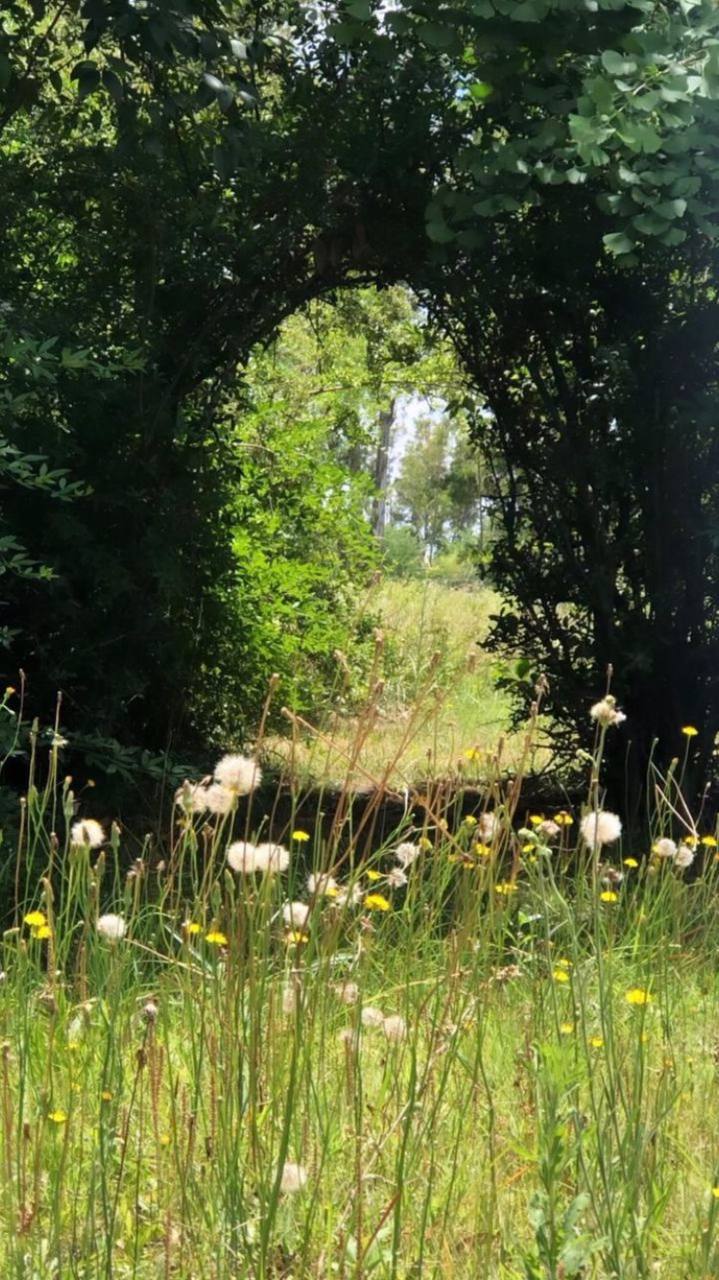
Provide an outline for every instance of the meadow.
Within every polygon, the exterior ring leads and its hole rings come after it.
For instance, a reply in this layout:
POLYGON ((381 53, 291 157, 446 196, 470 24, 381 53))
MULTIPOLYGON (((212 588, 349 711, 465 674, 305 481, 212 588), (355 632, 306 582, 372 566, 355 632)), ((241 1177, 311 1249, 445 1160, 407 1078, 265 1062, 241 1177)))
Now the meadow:
POLYGON ((255 806, 238 829, 237 801, 256 792, 260 767, 253 758, 225 755, 209 780, 186 782, 176 795, 171 842, 132 859, 123 832, 79 811, 70 779, 62 780, 61 740, 35 757, 11 873, 16 918, 4 932, 0 994, 0 1274, 10 1277, 358 1278, 461 1277, 467 1280, 567 1280, 571 1277, 690 1279, 719 1275, 718 1019, 716 831, 695 823, 681 800, 682 766, 656 783, 651 841, 632 843, 602 806, 597 781, 606 734, 624 732, 607 712, 598 722, 585 804, 573 812, 521 813, 516 782, 488 776, 482 802, 458 824, 437 807, 417 827, 413 813, 371 857, 359 859, 357 833, 339 821, 329 838, 297 826, 275 831, 270 812, 255 806))

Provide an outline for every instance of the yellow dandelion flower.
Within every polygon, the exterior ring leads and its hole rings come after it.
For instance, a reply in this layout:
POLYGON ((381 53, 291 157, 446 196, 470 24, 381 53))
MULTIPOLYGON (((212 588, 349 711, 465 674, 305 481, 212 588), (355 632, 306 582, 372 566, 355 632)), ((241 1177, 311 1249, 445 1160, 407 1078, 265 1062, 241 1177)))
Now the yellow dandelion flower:
POLYGON ((538 814, 531 814, 529 817, 529 821, 531 824, 536 826, 541 824, 545 820, 544 815, 538 814))
POLYGON ((554 815, 554 822, 561 826, 573 826, 574 820, 571 814, 564 810, 562 810, 554 815))
POLYGON ((185 933, 190 936, 195 936, 201 932, 201 926, 199 923, 188 920, 184 922, 182 927, 185 933))
POLYGON ((719 1199, 719 1186, 713 1186, 712 1189, 712 1195, 715 1199, 719 1199))
POLYGON ((623 865, 628 868, 637 868, 639 865, 638 860, 632 857, 628 857, 623 860, 623 865))
POLYGON ((48 1118, 53 1124, 60 1125, 65 1124, 68 1118, 67 1112, 61 1109, 57 1109, 52 1111, 48 1114, 48 1118))
POLYGON ((559 983, 569 983, 570 979, 570 976, 566 969, 558 968, 554 970, 552 975, 554 980, 559 983))
POLYGON ((108 1090, 103 1090, 100 1095, 103 1102, 109 1102, 113 1099, 113 1095, 112 1091, 108 1090))
POLYGON ((535 843, 525 843, 522 847, 522 852, 528 854, 533 852, 536 847, 535 843))
POLYGON ((701 838, 701 844, 708 848, 717 848, 717 839, 712 835, 706 835, 701 838))
POLYGON ((556 967, 561 969, 568 970, 573 968, 572 961, 564 957, 560 957, 555 961, 556 967))
POLYGON ((378 893, 373 893, 366 896, 364 900, 364 906, 370 910, 375 910, 385 912, 390 910, 390 902, 382 895, 378 893))
POLYGON ((574 1030, 574 1025, 568 1022, 564 1022, 560 1024, 559 1030, 562 1035, 569 1035, 573 1034, 574 1030))
POLYGON ((309 941, 309 936, 306 934, 298 930, 290 930, 285 935, 285 942, 289 945, 298 945, 306 943, 309 941))
POLYGON ((625 999, 629 1004, 637 1006, 643 1006, 652 1003, 654 997, 647 991, 641 988, 633 988, 626 992, 625 999))
POLYGON ((490 856, 492 851, 490 846, 484 843, 480 842, 474 845, 474 851, 477 856, 482 857, 486 857, 490 856))
POLYGON ((46 916, 42 911, 34 910, 25 915, 23 923, 32 929, 38 928, 46 924, 46 916))
POLYGON ((477 825, 477 819, 474 815, 468 814, 470 815, 466 815, 463 821, 465 826, 472 828, 477 825))
POLYGON ((501 895, 511 895, 517 891, 517 884, 510 882, 500 882, 495 885, 495 892, 501 895))
POLYGON ((160 1146, 170 1146, 170 1136, 167 1134, 161 1134, 159 1140, 160 1146))
POLYGON ((475 748, 468 748, 463 753, 465 758, 469 761, 474 761, 479 759, 480 755, 479 751, 475 748))
POLYGON ((606 890, 601 892, 599 896, 601 901, 607 903, 613 903, 618 901, 618 894, 614 891, 610 890, 606 890))
POLYGON ((299 829, 293 831, 291 834, 291 839, 299 843, 308 842, 311 838, 309 833, 308 833, 303 830, 299 829))
POLYGON ((594 1048, 599 1049, 603 1047, 604 1043, 603 1037, 598 1035, 590 1037, 589 1042, 590 1046, 594 1048))
POLYGON ((421 850, 426 852, 432 849, 432 842, 427 836, 422 836, 418 841, 418 845, 421 850))
POLYGON ((681 728, 682 733, 686 738, 691 738, 698 735, 699 731, 695 726, 691 725, 686 725, 681 728))
POLYGON ((205 935, 205 941, 214 946, 226 946, 228 942, 227 936, 220 930, 213 929, 205 935))
POLYGON ((370 881, 376 882, 382 879, 381 873, 374 869, 368 869, 366 873, 367 877, 370 881))
POLYGON ((685 836, 682 842, 692 848, 696 848, 699 842, 699 838, 693 834, 685 836))
POLYGON ((43 924, 35 927, 31 930, 31 935, 34 939, 45 940, 52 936, 52 932, 48 924, 43 924))

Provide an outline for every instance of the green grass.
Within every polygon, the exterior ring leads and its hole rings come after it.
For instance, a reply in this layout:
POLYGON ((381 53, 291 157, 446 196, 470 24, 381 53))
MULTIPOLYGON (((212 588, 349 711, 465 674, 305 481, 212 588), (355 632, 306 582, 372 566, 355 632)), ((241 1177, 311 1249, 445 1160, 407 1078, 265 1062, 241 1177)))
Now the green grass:
MULTIPOLYGON (((495 688, 495 658, 482 649, 491 614, 498 606, 497 596, 486 588, 450 585, 430 580, 389 580, 382 581, 364 605, 366 611, 379 617, 381 630, 377 662, 369 682, 366 707, 350 715, 340 707, 326 722, 316 727, 301 723, 293 740, 273 739, 267 746, 282 763, 290 762, 294 774, 306 780, 342 784, 349 778, 360 785, 385 777, 399 786, 456 773, 458 765, 476 776, 488 773, 487 756, 494 760, 499 749, 502 764, 508 768, 516 766, 524 751, 524 734, 508 734, 509 706, 507 696, 495 688), (468 765, 467 752, 474 754, 468 765)), ((538 743, 534 758, 544 760, 546 752, 538 743)))
MULTIPOLYGON (((279 875, 236 875, 227 862, 234 817, 176 812, 172 847, 127 867, 118 829, 95 850, 70 838, 74 797, 57 779, 57 748, 42 786, 28 794, 17 872, 17 923, 4 933, 0 998, 0 1275, 11 1277, 311 1277, 458 1277, 462 1280, 567 1280, 571 1277, 678 1280, 719 1275, 719 1137, 717 1107, 719 885, 711 831, 698 847, 702 873, 692 879, 644 845, 611 845, 603 860, 576 840, 579 813, 547 842, 538 820, 525 832, 498 780, 493 781, 494 831, 467 820, 453 830, 438 806, 420 831, 407 824, 364 865, 355 865, 351 832, 323 844, 318 833, 274 832, 291 849, 289 867, 279 875), (341 890, 357 890, 356 905, 308 891, 307 867, 333 874, 341 890), (410 839, 419 849, 402 886, 391 883, 398 842, 410 839), (292 899, 307 904, 308 924, 288 934, 281 910, 292 899), (97 917, 108 910, 122 915, 127 932, 115 941, 103 936, 97 917), (287 1162, 301 1165, 300 1189, 287 1189, 287 1162), (625 880, 608 890, 604 866, 610 863, 625 880)), ((655 835, 669 833, 682 779, 665 784, 654 818, 655 835)), ((269 817, 257 810, 248 829, 269 817)))

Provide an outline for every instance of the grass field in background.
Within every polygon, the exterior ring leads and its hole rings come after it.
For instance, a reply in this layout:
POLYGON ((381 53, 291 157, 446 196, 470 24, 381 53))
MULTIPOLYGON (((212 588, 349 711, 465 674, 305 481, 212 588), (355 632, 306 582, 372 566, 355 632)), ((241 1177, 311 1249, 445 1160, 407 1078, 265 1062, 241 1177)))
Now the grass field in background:
MULTIPOLYGON (((353 760, 352 779, 361 784, 382 778, 390 765, 390 780, 397 785, 453 774, 459 761, 468 773, 479 778, 487 773, 486 754, 494 755, 501 741, 501 763, 509 769, 517 764, 524 748, 524 734, 508 734, 509 708, 507 696, 495 688, 496 658, 481 648, 492 611, 498 607, 498 599, 489 589, 424 580, 388 580, 383 581, 370 596, 365 609, 378 617, 384 637, 383 657, 377 668, 385 674, 384 685, 372 716, 336 712, 314 733, 301 726, 293 741, 271 740, 267 747, 282 761, 290 760, 297 777, 339 783, 347 777, 349 760, 353 760), (466 753, 476 753, 470 761, 466 753)), ((546 760, 546 750, 538 742, 533 762, 546 760)))

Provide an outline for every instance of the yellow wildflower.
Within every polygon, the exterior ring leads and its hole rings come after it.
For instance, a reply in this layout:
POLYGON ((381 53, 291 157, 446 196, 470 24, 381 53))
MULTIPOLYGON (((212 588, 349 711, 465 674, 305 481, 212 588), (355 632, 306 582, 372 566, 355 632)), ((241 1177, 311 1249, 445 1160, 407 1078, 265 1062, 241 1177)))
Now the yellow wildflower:
POLYGON ((390 910, 390 902, 382 895, 378 893, 373 893, 366 896, 364 900, 364 906, 370 910, 375 910, 385 912, 390 910))
POLYGON ((604 1043, 603 1037, 597 1035, 590 1037, 589 1042, 590 1046, 598 1049, 603 1047, 604 1043))
POLYGON ((201 926, 199 923, 188 920, 184 922, 182 927, 184 932, 190 936, 195 936, 201 932, 201 926))
POLYGON ((427 836, 422 836, 418 841, 419 848, 424 851, 428 851, 432 849, 432 842, 427 836))
POLYGON ((698 735, 699 731, 695 726, 691 725, 682 726, 681 732, 685 737, 690 738, 698 735))
POLYGON ((510 882, 500 882, 495 885, 495 892, 501 895, 511 895, 517 891, 517 884, 510 882))
POLYGON ((473 815, 469 814, 464 817, 464 825, 471 828, 477 825, 477 818, 473 815))
POLYGON ((24 918, 24 923, 33 930, 46 924, 46 916, 42 911, 34 910, 27 914, 24 918))
POLYGON ((67 1112, 61 1109, 52 1110, 48 1115, 48 1119, 54 1124, 61 1125, 65 1123, 68 1117, 67 1112))
POLYGON ((708 848, 717 848, 717 839, 712 835, 706 835, 701 838, 701 844, 708 848))
POLYGON ((573 968, 572 961, 564 957, 560 957, 555 961, 557 968, 568 970, 573 968))
POLYGON ((719 1199, 719 1186, 716 1186, 712 1187, 712 1196, 717 1199, 719 1199))
POLYGON ((562 810, 554 815, 554 822, 561 826, 568 826, 573 825, 574 820, 571 814, 564 810, 562 810))
POLYGON ((559 983, 568 983, 570 980, 570 976, 566 969, 558 968, 554 970, 552 975, 554 980, 559 983))
POLYGON ((464 757, 469 761, 477 761, 480 757, 480 752, 475 748, 469 748, 464 751, 464 757))
POLYGON ((46 940, 52 936, 52 932, 48 924, 42 924, 31 929, 31 935, 34 939, 41 940, 46 940))
POLYGON ((382 879, 381 873, 374 869, 368 869, 366 873, 367 877, 370 881, 376 882, 382 879))
POLYGON ((531 824, 537 826, 541 824, 544 820, 544 815, 538 814, 533 814, 529 816, 529 820, 531 824))
POLYGON ((205 941, 216 946, 226 946, 228 941, 227 937, 221 930, 214 929, 205 934, 205 941))
POLYGON ((632 1005, 641 1006, 649 1004, 653 1002, 653 996, 646 990, 639 988, 633 988, 626 992, 625 998, 628 1003, 632 1005))
POLYGON ((600 900, 607 903, 613 903, 618 901, 618 894, 611 890, 606 890, 600 893, 600 900))
POLYGON ((309 941, 309 936, 306 934, 298 930, 292 930, 285 934, 285 940, 288 945, 298 945, 306 943, 309 941))
POLYGON ((637 868, 639 865, 638 860, 632 857, 628 857, 623 860, 623 865, 629 868, 637 868))
POLYGON ((484 857, 490 856, 492 851, 490 846, 481 842, 479 842, 474 845, 474 851, 477 856, 484 857))
POLYGON ((106 1089, 101 1092, 101 1100, 104 1102, 110 1102, 113 1097, 112 1091, 106 1089))
POLYGON ((574 1031, 574 1027, 572 1023, 564 1022, 560 1024, 559 1030, 562 1035, 571 1035, 574 1031))
POLYGON ((308 842, 310 839, 310 834, 302 830, 298 829, 293 831, 291 835, 291 840, 301 843, 308 842))

